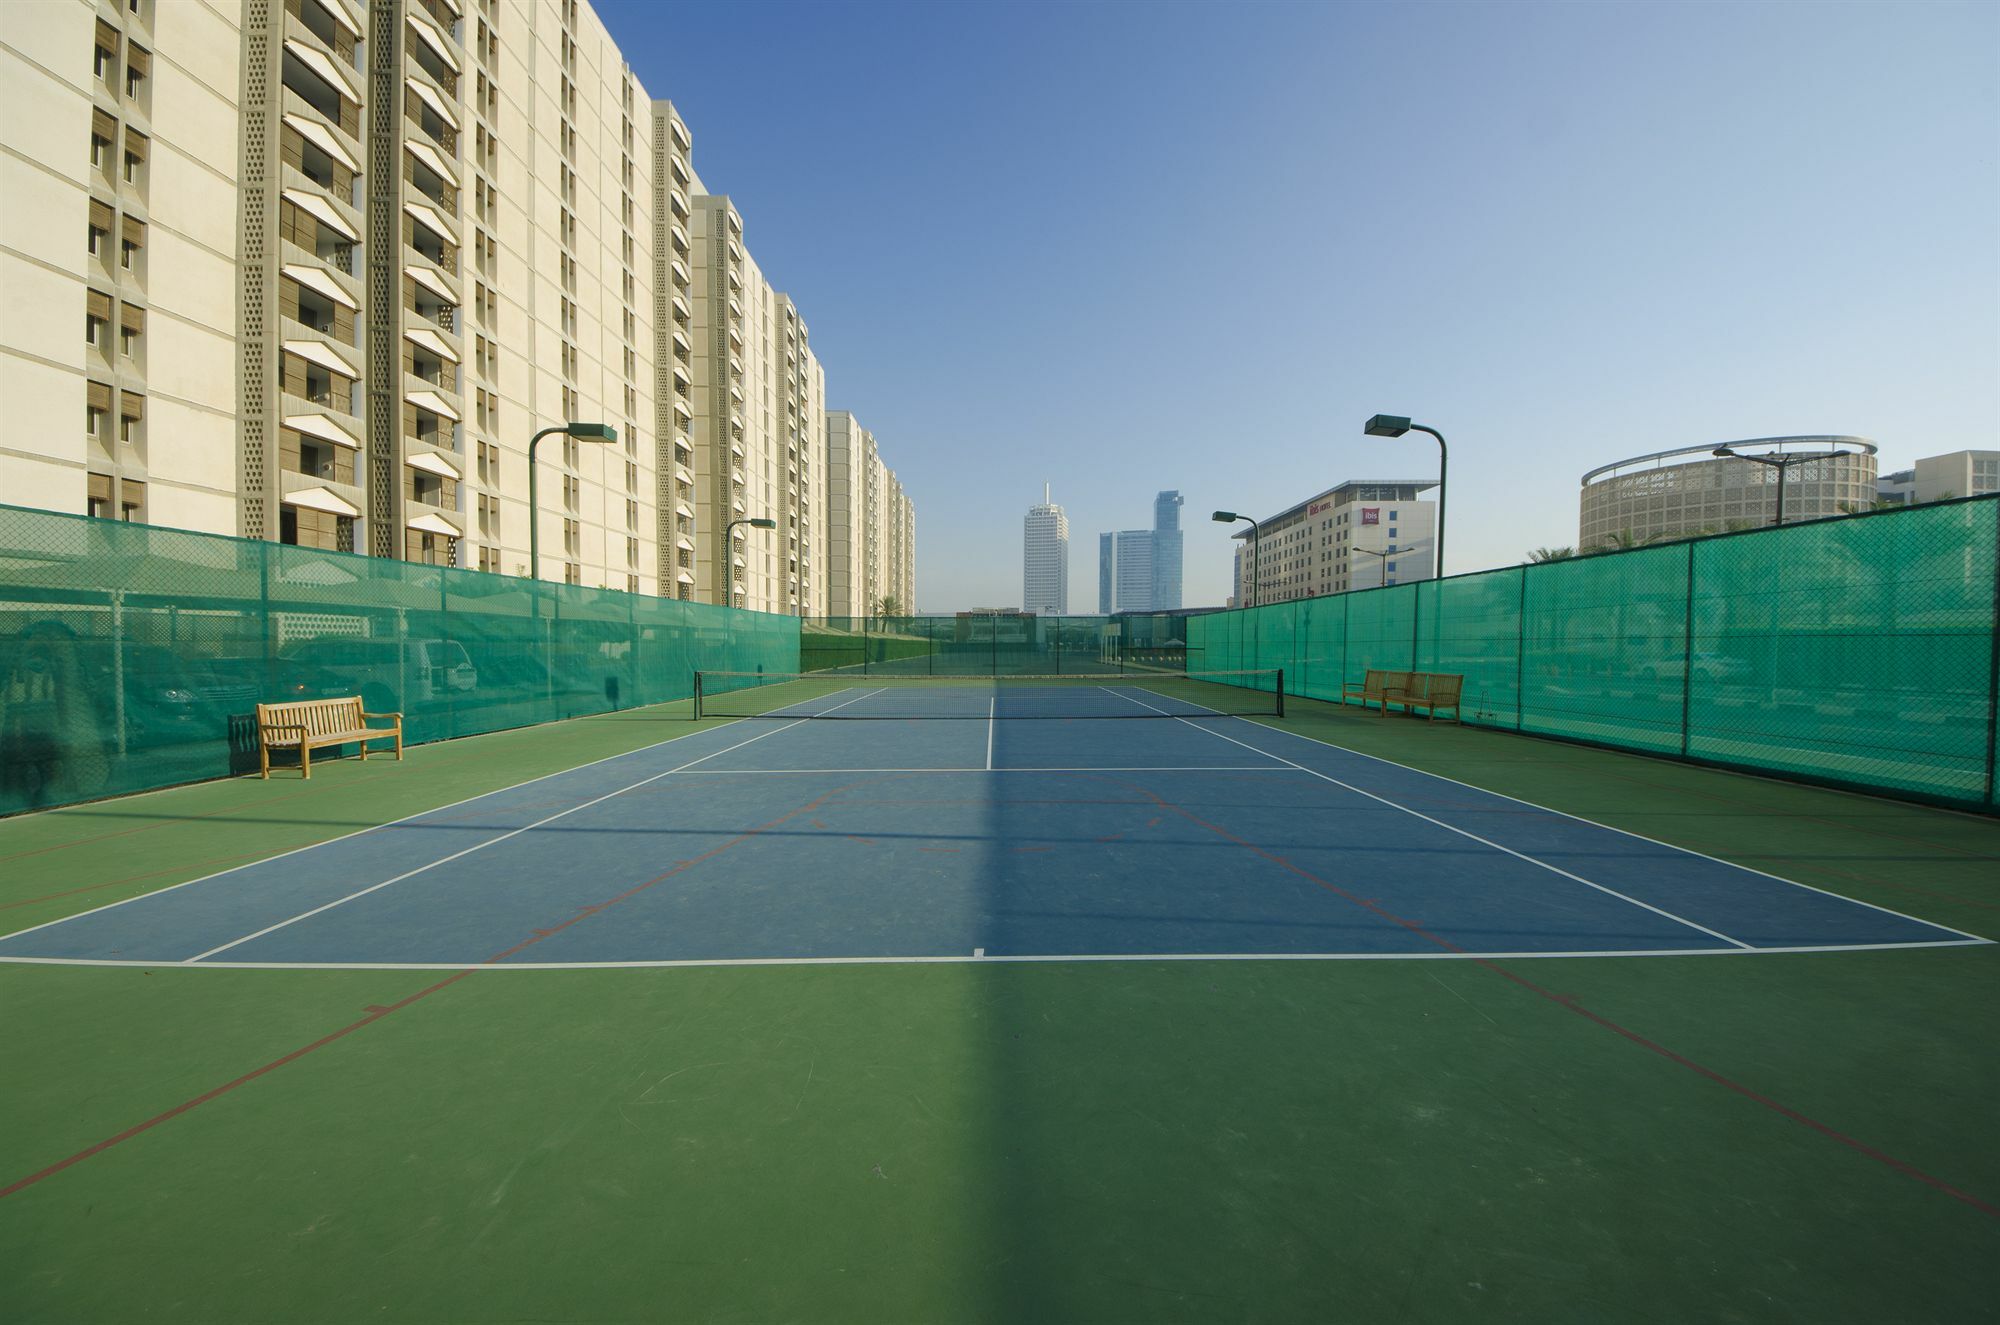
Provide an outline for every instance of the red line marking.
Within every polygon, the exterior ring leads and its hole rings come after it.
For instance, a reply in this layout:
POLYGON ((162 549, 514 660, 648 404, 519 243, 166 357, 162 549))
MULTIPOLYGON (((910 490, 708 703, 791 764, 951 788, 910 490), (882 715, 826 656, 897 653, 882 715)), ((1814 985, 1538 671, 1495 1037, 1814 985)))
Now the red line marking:
MULTIPOLYGON (((192 822, 291 799, 308 793, 304 790, 297 790, 223 807, 202 814, 159 819, 154 822, 112 832, 96 833, 69 841, 0 857, 0 862, 11 861, 97 843, 117 838, 188 822, 192 822)), ((90 812, 79 807, 81 814, 90 812)))
POLYGON ((254 861, 266 857, 264 852, 242 853, 196 862, 191 866, 176 866, 86 885, 54 894, 0 904, 0 911, 48 902, 95 890, 137 882, 164 874, 173 874, 185 868, 200 870, 209 866, 234 862, 254 861))
POLYGON ((482 966, 496 965, 603 910, 631 898, 701 862, 708 860, 814 809, 846 788, 837 788, 785 815, 752 829, 688 861, 678 862, 673 868, 546 930, 535 930, 529 938, 387 1006, 370 1006, 367 1016, 204 1093, 0 1189, 0 1200, 22 1191, 74 1165, 232 1091, 463 980, 482 966))
POLYGON ((870 845, 874 845, 874 840, 850 834, 845 835, 848 840, 870 845))
POLYGON ((1574 995, 1556 994, 1490 959, 1471 955, 1466 949, 1377 904, 1352 893, 1146 790, 1146 795, 1183 818, 1274 863, 1448 951, 1467 955, 1469 960, 1533 994, 1610 1031, 1643 1048, 1892 1169, 1916 1179, 1990 1217, 2000 1218, 2000 1207, 1961 1190, 1903 1160, 1890 1155, 1697 1062, 1583 1006, 1574 995))

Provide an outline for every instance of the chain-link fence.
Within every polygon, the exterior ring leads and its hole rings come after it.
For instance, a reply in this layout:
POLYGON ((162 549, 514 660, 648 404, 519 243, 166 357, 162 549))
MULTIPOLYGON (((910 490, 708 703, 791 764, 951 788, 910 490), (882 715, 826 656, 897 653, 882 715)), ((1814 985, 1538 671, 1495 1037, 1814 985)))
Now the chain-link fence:
POLYGON ((1285 667, 1289 692, 1338 702, 1343 681, 1360 681, 1368 668, 1463 673, 1465 721, 1971 807, 1995 810, 1996 688, 2000 688, 2000 497, 1982 497, 1720 536, 1191 618, 1188 641, 1209 669, 1285 667))
POLYGON ((800 667, 797 618, 433 566, 0 506, 0 813, 173 784, 256 767, 255 703, 359 694, 370 711, 401 711, 409 740, 427 741, 689 698, 695 669, 795 671, 800 667))

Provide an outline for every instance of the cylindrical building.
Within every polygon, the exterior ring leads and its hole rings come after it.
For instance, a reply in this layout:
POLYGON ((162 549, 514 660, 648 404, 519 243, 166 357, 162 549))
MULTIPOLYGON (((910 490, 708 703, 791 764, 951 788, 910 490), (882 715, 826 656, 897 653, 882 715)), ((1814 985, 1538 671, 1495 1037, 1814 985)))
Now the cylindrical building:
POLYGON ((1876 444, 1863 438, 1835 434, 1760 438, 1679 448, 1638 456, 1594 469, 1583 475, 1578 551, 1777 523, 1778 467, 1746 458, 1713 456, 1721 447, 1773 457, 1843 451, 1832 458, 1793 463, 1784 470, 1784 521, 1832 516, 1870 507, 1875 499, 1876 444))

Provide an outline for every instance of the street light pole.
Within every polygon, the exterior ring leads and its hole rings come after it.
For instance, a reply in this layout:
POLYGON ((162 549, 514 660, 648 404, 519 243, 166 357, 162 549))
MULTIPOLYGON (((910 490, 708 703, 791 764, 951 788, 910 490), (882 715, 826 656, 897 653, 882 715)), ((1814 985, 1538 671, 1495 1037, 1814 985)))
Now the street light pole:
POLYGON ((582 440, 597 442, 615 442, 617 438, 616 430, 609 425, 571 421, 563 424, 542 428, 532 436, 528 450, 528 463, 530 482, 530 504, 531 578, 539 580, 539 526, 538 475, 536 467, 536 453, 539 443, 544 437, 555 434, 563 434, 582 440))
POLYGON ((1250 517, 1229 511, 1214 511, 1211 517, 1213 522, 1221 523, 1246 522, 1250 524, 1252 535, 1252 554, 1247 607, 1256 607, 1261 571, 1261 556, 1260 549, 1261 527, 1258 521, 1250 517))
POLYGON ((1353 552, 1374 555, 1381 559, 1381 570, 1378 587, 1386 587, 1386 563, 1390 553, 1362 547, 1357 544, 1351 548, 1353 552))
POLYGON ((1427 426, 1413 423, 1407 416, 1392 416, 1378 414, 1370 418, 1364 426, 1364 433, 1371 436, 1400 437, 1410 431, 1424 432, 1435 438, 1440 448, 1440 465, 1435 577, 1444 579, 1445 521, 1446 512, 1448 451, 1445 439, 1441 432, 1427 426))
POLYGON ((1729 445, 1714 448, 1711 455, 1721 458, 1734 458, 1764 465, 1778 470, 1774 527, 1783 525, 1784 520, 1783 497, 1786 473, 1792 465, 1833 459, 1855 453, 1842 450, 1832 450, 1827 452, 1768 455, 1748 455, 1735 452, 1729 445))
POLYGON ((777 523, 774 519, 763 517, 737 519, 729 522, 725 528, 725 550, 729 552, 731 558, 725 582, 727 586, 727 600, 725 605, 735 607, 737 597, 733 571, 733 530, 740 525, 766 529, 774 529, 777 523))

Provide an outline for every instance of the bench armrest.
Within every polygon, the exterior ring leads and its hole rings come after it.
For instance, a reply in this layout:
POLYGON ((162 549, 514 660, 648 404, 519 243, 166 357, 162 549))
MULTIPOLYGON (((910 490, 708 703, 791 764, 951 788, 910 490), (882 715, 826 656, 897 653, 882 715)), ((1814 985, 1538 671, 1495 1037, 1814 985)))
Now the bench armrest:
POLYGON ((360 716, 365 719, 393 718, 399 723, 404 715, 400 711, 394 712, 371 712, 363 711, 360 716))
POLYGON ((304 725, 292 724, 260 724, 260 732, 267 734, 295 733, 303 737, 307 733, 307 729, 304 725))

